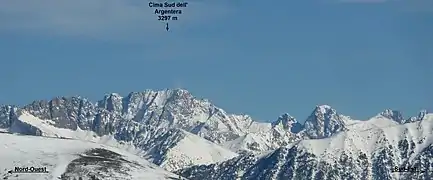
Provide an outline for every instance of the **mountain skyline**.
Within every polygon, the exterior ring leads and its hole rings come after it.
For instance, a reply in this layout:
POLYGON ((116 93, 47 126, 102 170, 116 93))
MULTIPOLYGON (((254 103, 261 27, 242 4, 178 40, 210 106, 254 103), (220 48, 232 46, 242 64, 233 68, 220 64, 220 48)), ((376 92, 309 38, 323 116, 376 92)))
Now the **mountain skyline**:
MULTIPOLYGON (((15 156, 0 164, 4 177, 10 176, 7 170, 12 162, 21 166, 28 165, 29 159, 41 157, 37 164, 45 164, 50 161, 49 171, 55 169, 48 176, 66 176, 70 178, 80 176, 96 176, 102 178, 108 173, 104 165, 96 168, 97 173, 89 174, 81 171, 92 171, 88 163, 100 163, 106 161, 89 161, 88 155, 93 154, 117 164, 112 173, 131 179, 141 179, 132 174, 138 164, 119 159, 126 154, 115 154, 120 149, 144 159, 143 165, 149 162, 166 170, 158 172, 169 176, 170 172, 191 179, 235 179, 239 177, 247 179, 346 179, 431 179, 433 166, 432 156, 433 148, 432 132, 433 128, 433 114, 423 110, 416 116, 405 119, 399 111, 385 110, 374 117, 365 121, 352 119, 327 105, 316 106, 305 122, 301 124, 288 114, 283 114, 275 121, 271 123, 254 121, 249 115, 231 114, 213 104, 209 100, 198 98, 185 89, 167 89, 162 91, 147 90, 140 92, 133 92, 125 96, 115 93, 107 94, 95 103, 81 97, 57 97, 50 100, 37 100, 23 107, 0 106, 0 137, 4 143, 3 150, 13 146, 18 147, 19 152, 29 151, 27 141, 33 139, 41 142, 41 150, 44 143, 55 144, 50 138, 64 144, 72 141, 89 142, 102 148, 92 150, 90 146, 77 150, 89 153, 70 155, 54 153, 46 154, 42 151, 35 151, 17 162, 15 156), (422 168, 420 172, 407 173, 403 175, 396 174, 396 168, 408 166, 422 168), (57 157, 65 155, 71 158, 65 161, 52 162, 53 155, 57 157), (116 166, 130 167, 127 174, 116 166)), ((136 175, 147 175, 157 173, 148 169, 136 175)))
MULTIPOLYGON (((310 107, 311 110, 309 114, 303 116, 307 117, 302 119, 292 115, 289 111, 279 114, 275 115, 275 119, 258 119, 246 113, 238 112, 233 112, 226 110, 226 108, 217 105, 210 99, 203 97, 198 97, 186 89, 180 88, 175 88, 171 89, 167 88, 164 89, 157 90, 151 89, 147 89, 143 91, 133 91, 126 94, 122 94, 114 92, 106 93, 97 100, 93 100, 80 95, 66 96, 56 96, 51 98, 45 99, 36 99, 22 105, 10 104, 0 104, 2 106, 11 106, 21 108, 28 106, 36 102, 49 102, 64 98, 68 99, 71 98, 76 98, 83 99, 87 101, 96 105, 103 99, 114 97, 121 98, 127 98, 134 95, 134 94, 148 92, 154 92, 158 93, 163 92, 175 92, 179 91, 187 93, 191 95, 194 99, 201 100, 208 102, 212 104, 226 112, 231 114, 242 115, 246 115, 251 117, 253 121, 262 122, 274 123, 284 121, 292 121, 302 123, 302 124, 312 116, 318 111, 322 111, 325 112, 329 110, 334 111, 333 113, 336 113, 336 108, 331 105, 327 104, 321 104, 310 107)), ((427 113, 432 112, 425 109, 420 109, 417 113, 413 114, 407 114, 403 111, 396 110, 392 109, 383 109, 383 110, 371 115, 365 119, 355 119, 356 120, 368 120, 375 117, 379 115, 395 120, 396 122, 403 123, 407 120, 414 117, 418 116, 423 113, 427 113)), ((352 116, 343 112, 338 111, 338 114, 354 119, 352 116)))
POLYGON ((316 1, 292 1, 276 0, 264 7, 262 1, 191 1, 177 22, 170 22, 170 32, 165 31, 165 23, 160 23, 147 2, 134 0, 85 0, 67 1, 43 0, 31 3, 21 0, 7 0, 0 4, 0 21, 4 22, 0 27, 0 62, 4 76, 0 93, 0 104, 25 104, 34 99, 48 99, 53 96, 80 95, 96 101, 103 93, 116 92, 123 94, 146 89, 185 88, 197 96, 209 98, 216 104, 232 112, 249 114, 257 119, 273 120, 276 115, 288 112, 299 119, 306 119, 311 108, 320 104, 328 104, 336 109, 357 119, 366 119, 384 109, 397 109, 408 115, 416 115, 420 109, 433 110, 432 60, 433 56, 433 14, 427 1, 390 1, 371 3, 332 0, 316 1))

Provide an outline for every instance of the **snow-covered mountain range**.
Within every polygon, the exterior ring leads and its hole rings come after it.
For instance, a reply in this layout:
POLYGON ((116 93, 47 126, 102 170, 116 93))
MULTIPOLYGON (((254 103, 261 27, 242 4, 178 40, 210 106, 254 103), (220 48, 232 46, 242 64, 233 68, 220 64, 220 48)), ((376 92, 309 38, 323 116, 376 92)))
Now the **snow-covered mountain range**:
POLYGON ((211 179, 423 179, 432 177, 433 163, 433 114, 421 110, 418 116, 404 118, 400 112, 392 110, 386 110, 366 121, 354 120, 347 116, 340 114, 328 105, 317 106, 302 125, 295 118, 286 113, 279 116, 271 123, 259 122, 246 115, 230 114, 212 104, 209 100, 197 98, 184 89, 168 89, 159 91, 147 90, 143 92, 133 92, 124 97, 115 93, 107 94, 100 101, 92 102, 80 96, 68 97, 57 97, 48 101, 44 100, 36 101, 22 107, 6 105, 0 107, 0 129, 4 132, 35 136, 41 136, 76 140, 94 143, 119 149, 129 149, 128 153, 140 157, 165 169, 190 179, 206 178, 211 179), (423 172, 402 173, 392 172, 396 166, 400 167, 407 166, 420 168, 423 172))
POLYGON ((295 142, 272 151, 258 155, 250 154, 245 154, 224 162, 208 165, 201 165, 188 168, 175 172, 190 179, 199 179, 203 178, 214 179, 327 179, 409 179, 433 179, 433 114, 424 114, 419 120, 412 123, 400 124, 384 116, 380 115, 367 121, 345 121, 345 130, 335 134, 328 138, 318 139, 307 139, 295 142), (396 170, 395 168, 413 168, 416 170, 400 169, 396 170), (396 171, 410 171, 408 172, 394 172, 396 171))

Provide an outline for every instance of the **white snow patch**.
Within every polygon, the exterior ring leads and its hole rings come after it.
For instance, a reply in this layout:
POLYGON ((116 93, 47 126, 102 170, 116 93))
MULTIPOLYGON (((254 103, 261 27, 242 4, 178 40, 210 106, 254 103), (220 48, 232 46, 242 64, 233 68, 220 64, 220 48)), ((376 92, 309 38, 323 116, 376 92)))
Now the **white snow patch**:
POLYGON ((257 135, 253 133, 248 133, 248 134, 241 136, 231 141, 226 142, 222 144, 223 147, 230 150, 234 152, 237 152, 243 150, 247 150, 251 149, 248 147, 252 145, 252 144, 256 144, 258 149, 258 152, 266 151, 268 148, 268 141, 267 141, 260 136, 257 135))
POLYGON ((132 179, 169 179, 166 177, 171 177, 176 178, 177 176, 158 167, 148 162, 137 156, 124 151, 123 150, 104 145, 84 141, 42 137, 32 136, 25 136, 1 133, 0 136, 0 170, 2 170, 2 176, 7 175, 7 171, 12 170, 16 167, 46 167, 49 173, 45 174, 12 174, 13 176, 18 175, 17 179, 24 180, 53 180, 58 178, 65 170, 68 164, 80 154, 92 148, 103 148, 123 155, 126 160, 138 162, 143 168, 131 170, 132 179))
POLYGON ((193 165, 210 164, 218 162, 224 161, 237 156, 238 154, 228 150, 218 145, 204 139, 198 136, 182 130, 186 134, 185 138, 184 138, 168 151, 166 155, 167 160, 160 165, 170 171, 176 170, 185 167, 193 165))

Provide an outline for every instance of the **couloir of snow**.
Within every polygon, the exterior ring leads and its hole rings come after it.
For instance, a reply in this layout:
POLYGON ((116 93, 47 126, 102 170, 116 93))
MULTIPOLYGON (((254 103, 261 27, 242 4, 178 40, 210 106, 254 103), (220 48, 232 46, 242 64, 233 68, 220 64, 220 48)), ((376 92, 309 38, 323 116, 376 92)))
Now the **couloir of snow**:
POLYGON ((146 179, 163 179, 176 178, 179 176, 166 171, 159 167, 148 162, 128 151, 101 144, 71 139, 63 139, 34 136, 28 136, 0 133, 0 160, 0 168, 2 171, 2 176, 7 175, 7 171, 12 170, 16 167, 46 167, 49 174, 15 174, 9 179, 13 179, 17 178, 21 180, 52 180, 57 179, 64 173, 67 166, 71 161, 79 157, 80 154, 93 148, 103 148, 122 155, 126 159, 133 162, 136 162, 142 166, 129 172, 130 178, 125 176, 113 177, 110 179, 135 179, 139 180, 146 179))
POLYGON ((303 140, 288 146, 298 145, 301 148, 313 153, 323 160, 332 163, 343 153, 349 153, 355 156, 359 155, 360 151, 370 156, 375 151, 391 144, 396 145, 399 141, 404 139, 411 140, 415 142, 423 141, 416 147, 415 152, 411 157, 411 159, 415 157, 419 151, 433 143, 433 114, 427 114, 423 120, 411 123, 401 124, 381 116, 377 116, 367 121, 363 121, 351 120, 348 124, 348 130, 338 133, 330 138, 303 140), (382 141, 386 139, 389 143, 388 144, 382 141))

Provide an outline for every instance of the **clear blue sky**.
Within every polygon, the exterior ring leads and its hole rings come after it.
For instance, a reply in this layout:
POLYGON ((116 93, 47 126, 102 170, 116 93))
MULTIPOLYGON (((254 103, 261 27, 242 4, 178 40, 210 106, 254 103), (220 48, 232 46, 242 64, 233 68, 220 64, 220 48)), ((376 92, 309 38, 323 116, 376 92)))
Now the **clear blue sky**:
POLYGON ((60 0, 43 0, 35 2, 28 0, 3 0, 0 4, 0 64, 2 75, 0 90, 0 104, 25 104, 37 99, 49 99, 55 96, 68 95, 82 95, 95 101, 103 97, 106 92, 117 92, 122 94, 147 89, 186 88, 196 96, 209 99, 222 108, 229 112, 250 114, 253 118, 267 121, 276 119, 281 113, 288 112, 302 122, 317 104, 329 104, 342 113, 358 119, 364 119, 373 116, 386 108, 402 110, 406 116, 415 115, 421 109, 433 110, 433 2, 422 0, 406 1, 402 0, 397 3, 359 3, 328 0, 302 2, 277 0, 272 2, 239 0, 231 3, 225 1, 191 1, 177 22, 171 22, 169 33, 164 30, 165 24, 159 22, 145 1, 117 0, 60 0))

